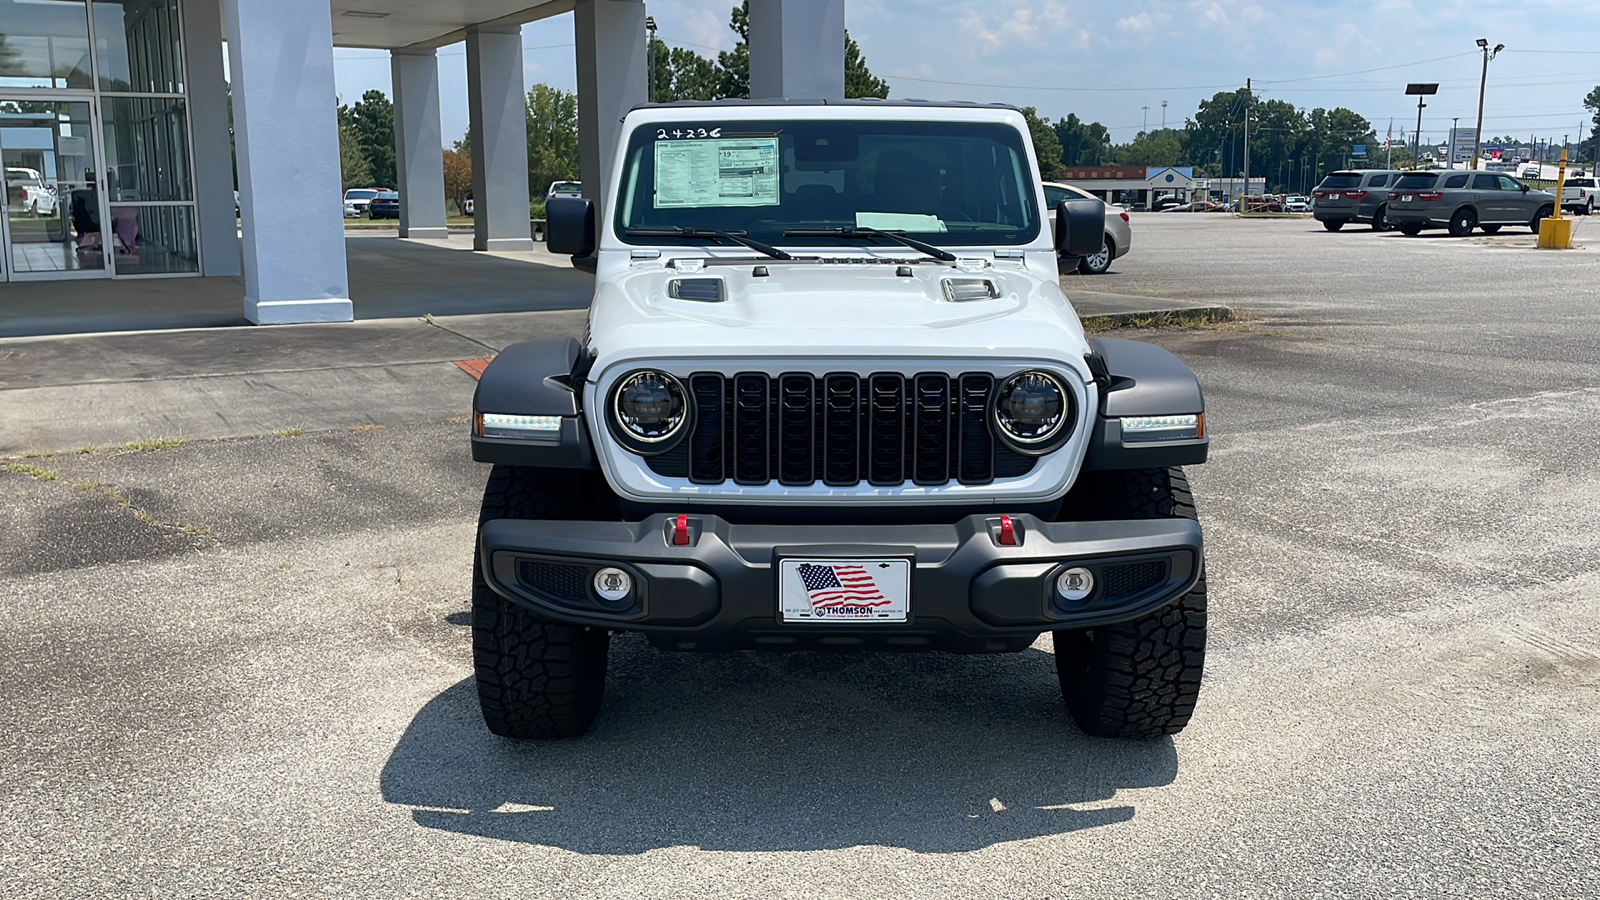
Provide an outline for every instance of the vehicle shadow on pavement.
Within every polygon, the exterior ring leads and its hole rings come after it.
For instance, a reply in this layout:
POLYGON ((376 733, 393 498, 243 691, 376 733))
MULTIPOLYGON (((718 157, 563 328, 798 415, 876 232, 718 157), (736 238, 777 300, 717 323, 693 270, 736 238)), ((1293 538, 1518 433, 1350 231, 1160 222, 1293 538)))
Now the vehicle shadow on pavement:
POLYGON ((413 807, 413 819, 424 827, 593 854, 634 854, 675 845, 734 851, 799 851, 877 845, 943 854, 1127 821, 1136 814, 1129 801, 1114 802, 1121 789, 1167 785, 1178 775, 1173 741, 1129 742, 1088 738, 1073 727, 1058 694, 1052 657, 1044 652, 972 657, 931 654, 676 654, 657 651, 635 636, 614 641, 606 704, 591 734, 569 741, 515 742, 494 737, 484 728, 470 677, 440 694, 418 711, 382 770, 381 790, 386 802, 413 807))

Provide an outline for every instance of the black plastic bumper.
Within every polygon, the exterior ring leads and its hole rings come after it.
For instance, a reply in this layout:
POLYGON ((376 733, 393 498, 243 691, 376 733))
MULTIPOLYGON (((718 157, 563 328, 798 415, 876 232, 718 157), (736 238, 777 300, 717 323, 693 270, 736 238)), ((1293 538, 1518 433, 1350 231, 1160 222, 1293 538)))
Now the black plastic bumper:
POLYGON ((1000 516, 973 515, 950 525, 747 525, 705 515, 687 517, 688 545, 674 545, 677 516, 656 515, 639 522, 493 520, 479 530, 485 578, 496 592, 555 620, 646 633, 655 642, 674 649, 940 649, 971 653, 1026 649, 1041 631, 1094 626, 1134 618, 1172 602, 1194 586, 1203 558, 1201 529, 1195 521, 1176 519, 1099 522, 1047 522, 1030 515, 1012 516, 1017 545, 1001 546, 1000 516), (906 558, 911 562, 910 611, 906 623, 781 622, 778 612, 778 560, 785 558, 906 558), (1053 592, 1057 575, 1070 565, 1087 568, 1095 576, 1096 590, 1083 601, 1067 602, 1053 592), (623 569, 633 577, 634 591, 621 601, 606 602, 593 592, 594 574, 605 565, 623 569))

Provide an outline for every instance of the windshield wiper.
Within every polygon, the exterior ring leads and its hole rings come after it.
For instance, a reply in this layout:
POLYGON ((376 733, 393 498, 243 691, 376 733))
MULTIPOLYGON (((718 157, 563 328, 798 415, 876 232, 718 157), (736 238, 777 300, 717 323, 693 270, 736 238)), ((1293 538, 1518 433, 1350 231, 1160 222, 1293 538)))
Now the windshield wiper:
POLYGON ((809 229, 789 230, 782 233, 786 237, 823 237, 832 236, 845 237, 884 238, 922 252, 942 261, 953 262, 958 258, 952 253, 935 245, 911 238, 898 231, 889 231, 860 226, 846 226, 832 229, 809 229))
POLYGON ((628 228, 623 232, 627 236, 650 237, 712 237, 725 239, 737 243, 773 258, 783 260, 790 260, 795 257, 785 251, 767 244, 746 237, 746 232, 681 226, 664 228, 628 228))

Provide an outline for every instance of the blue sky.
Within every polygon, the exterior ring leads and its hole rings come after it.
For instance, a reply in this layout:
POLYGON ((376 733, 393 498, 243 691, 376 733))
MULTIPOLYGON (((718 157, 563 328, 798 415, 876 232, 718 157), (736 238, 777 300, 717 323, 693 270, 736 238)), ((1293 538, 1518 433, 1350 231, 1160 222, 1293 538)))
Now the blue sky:
MULTIPOLYGON (((1115 3, 1054 0, 846 0, 847 25, 875 73, 890 80, 892 97, 984 100, 1034 106, 1051 120, 1071 112, 1109 126, 1116 143, 1129 141, 1144 126, 1159 127, 1165 100, 1167 125, 1181 126, 1200 100, 1253 79, 1259 94, 1305 108, 1347 106, 1370 119, 1381 136, 1393 116, 1395 136, 1415 126, 1416 100, 1403 94, 1407 81, 1437 81, 1442 87, 1424 113, 1423 136, 1443 142, 1455 116, 1468 126, 1475 120, 1482 60, 1474 42, 1479 36, 1508 47, 1489 67, 1485 132, 1576 140, 1589 119, 1581 99, 1600 82, 1600 17, 1575 13, 1582 4, 1536 0, 1494 4, 1451 0, 1121 0, 1115 3)), ((734 0, 656 0, 647 5, 664 41, 712 56, 735 43, 726 21, 734 0)), ((569 13, 524 27, 525 81, 575 89, 572 17, 569 13)), ((388 56, 380 50, 336 50, 337 89, 347 103, 371 87, 390 91, 388 56)), ((440 50, 442 117, 447 142, 467 128, 464 46, 440 50)))

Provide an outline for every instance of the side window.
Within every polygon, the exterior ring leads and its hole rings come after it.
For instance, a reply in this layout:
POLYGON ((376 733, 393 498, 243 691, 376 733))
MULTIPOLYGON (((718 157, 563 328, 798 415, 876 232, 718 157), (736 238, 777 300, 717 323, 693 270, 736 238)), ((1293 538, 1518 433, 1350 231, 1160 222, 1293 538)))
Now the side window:
POLYGON ((1467 184, 1468 176, 1464 174, 1449 176, 1442 186, 1447 189, 1454 188, 1464 188, 1467 184))
POLYGON ((1501 190, 1510 191, 1521 191, 1521 184, 1508 176, 1504 175, 1498 176, 1499 186, 1501 190))
POLYGON ((1071 198, 1071 195, 1063 189, 1046 186, 1044 189, 1047 205, 1052 210, 1058 207, 1061 202, 1071 198))
POLYGON ((1386 174, 1373 176, 1369 183, 1368 187, 1384 187, 1387 183, 1390 176, 1386 174))
POLYGON ((1477 190, 1499 190, 1496 176, 1489 174, 1479 174, 1473 176, 1472 183, 1472 189, 1477 190))

